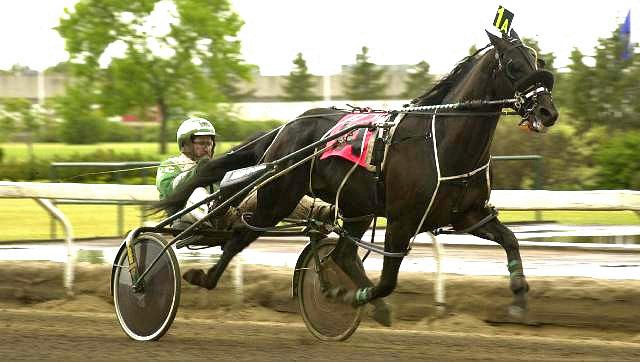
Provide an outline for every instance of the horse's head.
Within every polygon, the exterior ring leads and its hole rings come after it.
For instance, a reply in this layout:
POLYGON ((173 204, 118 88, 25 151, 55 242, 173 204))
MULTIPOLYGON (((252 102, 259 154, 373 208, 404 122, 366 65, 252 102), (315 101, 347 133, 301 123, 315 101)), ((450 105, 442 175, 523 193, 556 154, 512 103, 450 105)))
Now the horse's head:
POLYGON ((497 66, 496 79, 499 83, 498 87, 505 92, 507 96, 514 95, 516 100, 515 109, 522 118, 521 125, 526 126, 531 130, 539 132, 553 125, 559 116, 550 93, 554 84, 554 77, 552 73, 543 69, 544 62, 538 58, 536 52, 522 43, 516 32, 512 29, 509 37, 501 38, 487 32, 491 42, 495 49, 495 56, 497 60, 497 66))

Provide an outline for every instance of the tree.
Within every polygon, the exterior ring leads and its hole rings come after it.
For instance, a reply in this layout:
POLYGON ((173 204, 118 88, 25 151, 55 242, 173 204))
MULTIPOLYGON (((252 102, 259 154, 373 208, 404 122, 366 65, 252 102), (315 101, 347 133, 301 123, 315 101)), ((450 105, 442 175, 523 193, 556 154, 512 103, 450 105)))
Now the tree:
POLYGON ((636 55, 627 60, 621 58, 623 47, 616 29, 610 38, 599 39, 599 44, 595 49, 594 66, 587 65, 583 60, 586 56, 575 48, 571 55, 570 71, 566 77, 566 87, 563 86, 562 99, 565 105, 584 131, 596 126, 603 127, 610 131, 623 131, 637 129, 640 124, 640 103, 636 100, 640 99, 640 60, 636 55))
POLYGON ((411 98, 421 94, 425 92, 425 90, 430 88, 434 82, 434 76, 429 73, 430 65, 426 61, 422 61, 409 69, 405 83, 405 90, 402 95, 403 97, 407 98, 411 98))
POLYGON ((61 127, 61 137, 64 142, 72 144, 92 144, 100 141, 107 125, 105 118, 100 109, 94 106, 96 96, 89 92, 83 92, 81 87, 78 86, 67 89, 66 95, 57 99, 55 105, 56 112, 63 120, 61 127))
POLYGON ((240 43, 236 36, 244 22, 231 10, 228 0, 141 0, 137 1, 121 0, 86 0, 77 3, 72 11, 67 10, 57 29, 66 42, 66 49, 70 54, 71 70, 74 81, 68 87, 72 94, 82 92, 92 94, 82 98, 88 102, 95 102, 106 116, 134 113, 143 118, 147 116, 150 109, 157 109, 161 123, 159 140, 161 153, 166 153, 166 137, 168 120, 175 109, 190 110, 196 107, 207 107, 228 100, 221 87, 231 83, 230 79, 250 79, 250 68, 240 59, 240 43))
MULTIPOLYGON (((256 91, 255 89, 250 89, 242 91, 239 85, 242 81, 242 78, 237 74, 229 74, 229 77, 223 82, 219 83, 219 88, 221 92, 229 101, 233 102, 237 102, 245 100, 249 98, 253 97, 256 91)), ((253 68, 258 68, 255 66, 251 65, 249 66, 253 68)), ((256 73, 257 71, 252 70, 251 73, 256 73)))
POLYGON ((356 63, 352 68, 343 85, 347 98, 354 100, 379 99, 385 98, 384 90, 386 85, 383 81, 385 73, 384 68, 380 68, 369 61, 368 52, 369 49, 363 45, 361 53, 356 55, 356 63))
POLYGON ((640 132, 636 131, 635 132, 621 133, 614 137, 608 139, 597 147, 594 157, 598 164, 597 178, 598 180, 598 186, 607 189, 640 189, 640 164, 638 161, 638 155, 640 152, 640 132))
POLYGON ((42 112, 38 105, 33 105, 27 98, 6 98, 3 102, 0 112, 0 137, 7 137, 12 134, 17 135, 26 142, 30 158, 32 161, 34 157, 33 144, 33 140, 34 136, 42 122, 42 112))
MULTIPOLYGON (((546 133, 539 133, 523 131, 517 126, 520 120, 519 116, 507 116, 501 118, 497 126, 493 139, 491 154, 496 156, 519 155, 533 154, 542 156, 543 177, 542 181, 544 188, 562 190, 580 189, 594 187, 594 167, 589 161, 592 151, 588 137, 578 136, 572 120, 566 116, 546 133)), ((493 177, 492 187, 499 189, 535 188, 537 182, 536 177, 536 161, 499 161, 491 164, 493 177)))
POLYGON ((32 69, 27 66, 25 66, 18 64, 13 64, 9 70, 0 70, 0 75, 33 75, 37 74, 37 71, 32 69))
POLYGON ((62 75, 69 75, 71 72, 71 63, 70 63, 66 61, 59 63, 44 70, 45 75, 57 74, 62 75))
POLYGON ((311 74, 308 73, 308 69, 306 63, 301 53, 298 53, 293 62, 295 66, 294 70, 290 72, 286 80, 287 82, 283 87, 284 95, 283 99, 291 101, 306 101, 319 98, 313 93, 314 80, 311 74))

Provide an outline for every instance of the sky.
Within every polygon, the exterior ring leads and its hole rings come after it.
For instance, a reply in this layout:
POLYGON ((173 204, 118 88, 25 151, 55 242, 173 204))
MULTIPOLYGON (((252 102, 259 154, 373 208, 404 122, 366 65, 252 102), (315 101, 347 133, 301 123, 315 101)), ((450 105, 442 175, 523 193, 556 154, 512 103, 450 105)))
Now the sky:
MULTIPOLYGON (((598 39, 609 37, 631 9, 631 40, 640 43, 640 0, 583 1, 561 0, 466 0, 429 1, 420 0, 230 0, 232 7, 245 22, 239 36, 245 61, 259 66, 262 75, 287 75, 293 68, 293 60, 298 52, 302 53, 312 74, 323 75, 339 73, 341 65, 352 64, 363 46, 369 47, 370 62, 383 65, 400 64, 415 64, 424 60, 430 64, 432 73, 443 74, 452 69, 457 62, 465 56, 472 45, 480 47, 489 43, 484 29, 493 29, 492 21, 500 4, 515 14, 512 25, 521 37, 536 38, 543 52, 552 52, 557 56, 556 67, 566 66, 570 52, 575 46, 587 55, 593 54, 598 39)), ((39 71, 69 58, 64 49, 64 42, 54 29, 66 7, 72 7, 78 0, 0 0, 0 69, 8 69, 14 64, 26 65, 39 71)))

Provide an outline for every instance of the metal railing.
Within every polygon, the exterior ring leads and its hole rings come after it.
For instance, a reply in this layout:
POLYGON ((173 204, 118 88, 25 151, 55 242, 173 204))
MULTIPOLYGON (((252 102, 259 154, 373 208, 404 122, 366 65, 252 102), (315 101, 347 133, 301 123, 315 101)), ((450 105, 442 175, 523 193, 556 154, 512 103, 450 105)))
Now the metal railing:
MULTIPOLYGON (((109 170, 118 170, 137 169, 126 172, 136 172, 142 177, 142 184, 146 184, 149 177, 151 176, 155 177, 156 170, 153 166, 158 166, 161 162, 149 161, 134 161, 132 162, 54 162, 50 164, 49 171, 49 177, 51 181, 55 181, 59 180, 59 170, 71 168, 79 169, 109 170)), ((534 168, 535 173, 534 184, 534 188, 539 190, 543 189, 544 180, 543 177, 543 157, 539 155, 516 155, 512 156, 492 156, 492 161, 535 161, 534 168)), ((61 200, 51 200, 55 204, 111 204, 117 206, 117 228, 119 236, 124 234, 124 206, 133 203, 122 201, 94 201, 78 199, 63 199, 61 200)), ((51 216, 50 227, 50 235, 52 239, 56 238, 56 224, 55 219, 51 216)), ((113 174, 115 183, 122 183, 123 175, 125 172, 118 172, 113 174)), ((542 221, 542 212, 536 209, 535 214, 536 221, 542 221)), ((146 219, 142 208, 140 211, 140 224, 144 223, 146 219)))
MULTIPOLYGON (((155 177, 156 170, 153 166, 158 166, 161 162, 153 161, 127 161, 123 162, 54 162, 49 165, 49 177, 51 181, 59 181, 59 170, 73 168, 87 170, 98 170, 102 171, 113 170, 129 170, 127 171, 113 173, 113 178, 115 183, 122 183, 123 174, 129 174, 135 172, 142 177, 142 184, 146 184, 150 176, 155 177)), ((63 199, 59 200, 52 200, 53 204, 90 204, 117 205, 117 228, 119 236, 124 234, 124 206, 134 204, 130 202, 120 201, 94 201, 78 199, 63 199)), ((50 238, 55 239, 57 234, 56 227, 56 220, 51 216, 50 223, 50 238)), ((140 211, 140 223, 142 224, 146 219, 144 211, 141 206, 140 211)))

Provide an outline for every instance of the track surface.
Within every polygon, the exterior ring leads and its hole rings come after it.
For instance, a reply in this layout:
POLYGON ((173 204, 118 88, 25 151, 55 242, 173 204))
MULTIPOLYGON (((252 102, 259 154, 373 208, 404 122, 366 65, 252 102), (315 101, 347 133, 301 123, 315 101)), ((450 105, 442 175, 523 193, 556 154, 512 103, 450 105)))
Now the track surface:
MULTIPOLYGON (((306 329, 290 295, 291 268, 244 266, 242 275, 244 286, 241 296, 235 293, 234 272, 226 273, 216 291, 206 291, 183 284, 181 304, 177 318, 169 332, 158 342, 139 343, 129 340, 119 328, 108 291, 110 267, 82 264, 76 269, 75 298, 66 300, 62 287, 62 265, 55 263, 31 262, 0 262, 0 355, 3 360, 106 360, 139 358, 143 360, 228 360, 277 361, 300 360, 364 361, 401 360, 488 360, 639 361, 640 354, 640 280, 601 280, 582 278, 531 277, 530 314, 526 325, 509 323, 504 312, 510 300, 507 277, 478 277, 447 275, 447 312, 438 315, 433 305, 433 275, 429 273, 402 273, 396 291, 387 300, 394 310, 393 328, 380 327, 367 318, 348 342, 328 343, 316 340, 306 329)), ((194 265, 190 262, 183 270, 194 265)))
POLYGON ((2 310, 0 322, 0 352, 4 360, 26 359, 31 360, 124 360, 132 358, 143 360, 221 360, 248 361, 333 360, 371 361, 406 360, 522 360, 637 361, 640 357, 640 344, 519 336, 496 336, 477 334, 472 331, 458 332, 431 332, 404 330, 388 330, 362 327, 349 341, 341 343, 323 343, 312 338, 301 323, 243 322, 177 319, 170 334, 158 342, 141 343, 130 341, 121 333, 111 314, 40 312, 20 310, 2 310))

